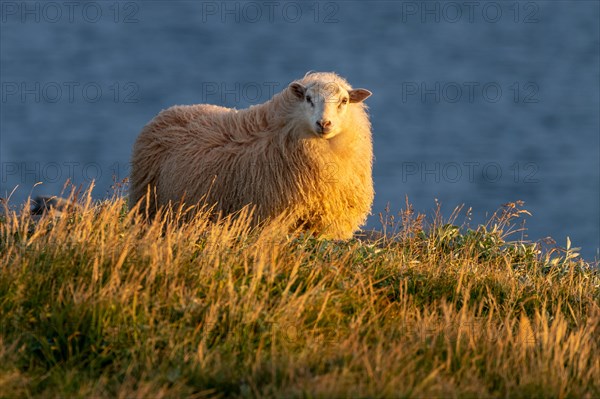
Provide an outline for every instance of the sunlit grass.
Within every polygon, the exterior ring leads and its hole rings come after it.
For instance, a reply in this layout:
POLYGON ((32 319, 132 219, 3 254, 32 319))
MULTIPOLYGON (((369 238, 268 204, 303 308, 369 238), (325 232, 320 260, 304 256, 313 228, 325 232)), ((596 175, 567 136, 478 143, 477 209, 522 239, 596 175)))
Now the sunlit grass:
POLYGON ((510 234, 524 212, 518 204, 507 204, 484 226, 472 229, 455 225, 456 213, 445 221, 438 213, 428 221, 408 208, 395 220, 384 218, 384 226, 396 239, 376 242, 318 240, 306 234, 288 234, 282 221, 253 229, 244 215, 214 223, 202 212, 190 220, 184 208, 163 214, 151 223, 143 223, 121 197, 95 204, 85 195, 79 208, 59 214, 53 210, 34 224, 29 213, 8 211, 0 219, 0 397, 257 397, 552 397, 595 398, 600 396, 600 275, 596 267, 581 260, 573 248, 548 248, 514 239, 520 234, 510 234))

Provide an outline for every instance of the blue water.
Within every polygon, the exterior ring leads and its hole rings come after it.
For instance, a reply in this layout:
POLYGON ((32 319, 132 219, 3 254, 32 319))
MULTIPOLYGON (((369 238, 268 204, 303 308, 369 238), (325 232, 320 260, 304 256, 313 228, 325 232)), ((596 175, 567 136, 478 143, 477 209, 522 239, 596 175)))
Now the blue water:
POLYGON ((113 174, 119 179, 126 177, 132 144, 143 125, 162 109, 172 105, 208 102, 238 108, 261 102, 310 70, 339 72, 356 87, 366 87, 375 94, 367 100, 373 124, 376 198, 369 226, 378 227, 379 215, 389 202, 392 213, 403 207, 405 195, 418 211, 431 215, 437 198, 446 216, 460 203, 472 208, 471 226, 483 221, 504 203, 522 199, 532 216, 527 218, 528 238, 534 241, 549 235, 564 247, 567 235, 587 259, 598 257, 600 216, 599 2, 593 1, 476 2, 473 7, 461 2, 346 1, 342 2, 204 2, 195 1, 101 2, 4 2, 0 3, 1 110, 0 115, 0 196, 6 196, 18 185, 10 201, 20 202, 30 194, 58 194, 67 178, 83 186, 96 179, 95 197, 102 198, 110 193, 113 174))

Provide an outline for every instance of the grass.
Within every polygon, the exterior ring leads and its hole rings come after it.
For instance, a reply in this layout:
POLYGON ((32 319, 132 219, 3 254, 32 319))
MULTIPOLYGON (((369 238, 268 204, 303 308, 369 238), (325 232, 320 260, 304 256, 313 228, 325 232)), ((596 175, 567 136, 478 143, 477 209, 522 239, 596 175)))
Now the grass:
POLYGON ((0 397, 153 397, 343 397, 460 398, 515 397, 596 398, 600 396, 600 274, 597 267, 582 260, 573 248, 559 248, 511 239, 524 212, 519 203, 506 205, 485 224, 474 229, 455 225, 457 213, 445 221, 438 214, 428 221, 407 208, 397 221, 387 217, 382 224, 395 239, 376 242, 318 240, 306 234, 287 234, 282 222, 252 229, 244 216, 212 223, 203 213, 184 223, 185 210, 166 213, 150 224, 143 224, 120 197, 94 204, 87 195, 80 209, 32 222, 28 213, 7 212, 0 221, 0 397))

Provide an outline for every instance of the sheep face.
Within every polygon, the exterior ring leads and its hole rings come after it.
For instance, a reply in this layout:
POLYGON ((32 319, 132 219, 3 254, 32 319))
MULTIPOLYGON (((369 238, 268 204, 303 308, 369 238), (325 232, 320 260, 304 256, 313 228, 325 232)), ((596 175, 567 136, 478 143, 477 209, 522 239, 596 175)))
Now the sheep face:
POLYGON ((365 89, 361 89, 347 90, 334 82, 328 83, 316 82, 306 86, 295 82, 288 87, 298 100, 297 116, 308 135, 324 139, 330 139, 341 133, 344 117, 351 103, 360 103, 370 96, 371 92, 365 89))

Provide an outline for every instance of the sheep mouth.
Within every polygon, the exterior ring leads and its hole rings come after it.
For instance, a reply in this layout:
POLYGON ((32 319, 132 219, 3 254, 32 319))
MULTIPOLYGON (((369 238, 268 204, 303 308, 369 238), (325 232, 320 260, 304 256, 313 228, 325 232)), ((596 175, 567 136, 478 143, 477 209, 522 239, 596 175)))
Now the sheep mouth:
POLYGON ((333 131, 333 129, 329 128, 317 128, 315 132, 318 137, 325 138, 330 135, 333 131))

